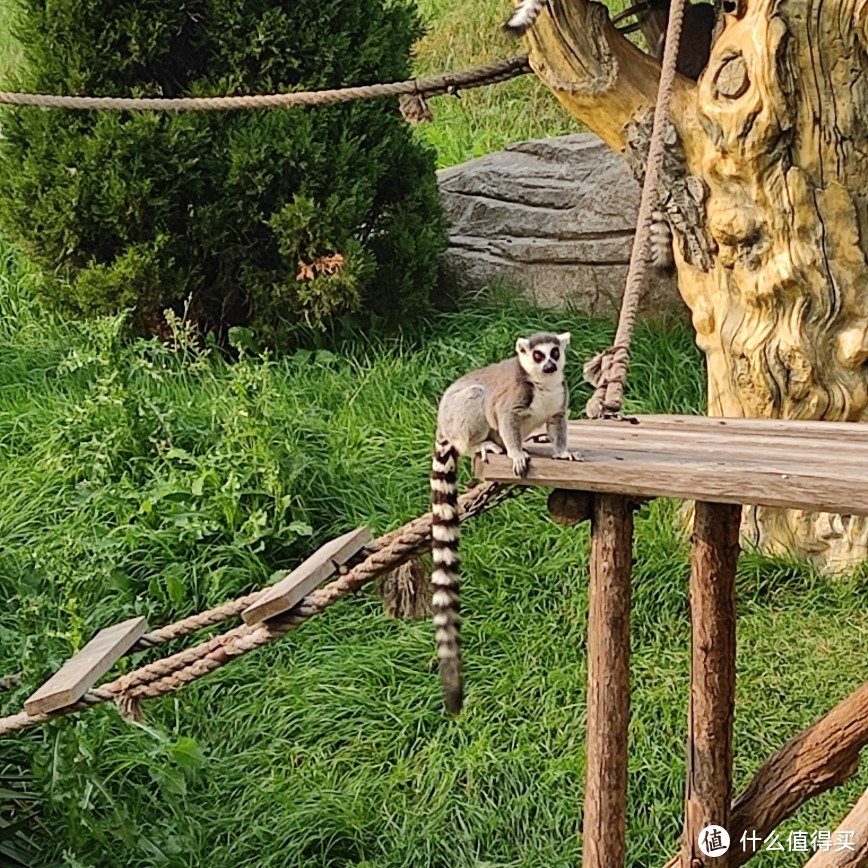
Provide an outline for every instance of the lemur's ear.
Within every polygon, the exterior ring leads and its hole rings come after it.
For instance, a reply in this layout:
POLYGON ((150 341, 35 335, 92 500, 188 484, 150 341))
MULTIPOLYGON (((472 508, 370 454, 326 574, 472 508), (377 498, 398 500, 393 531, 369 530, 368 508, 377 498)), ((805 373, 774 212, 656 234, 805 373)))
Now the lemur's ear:
POLYGON ((528 352, 530 347, 529 340, 525 338, 519 338, 516 342, 515 348, 517 353, 524 354, 528 352))
POLYGON ((557 337, 562 347, 565 348, 570 345, 571 334, 568 332, 567 332, 557 335, 557 337))

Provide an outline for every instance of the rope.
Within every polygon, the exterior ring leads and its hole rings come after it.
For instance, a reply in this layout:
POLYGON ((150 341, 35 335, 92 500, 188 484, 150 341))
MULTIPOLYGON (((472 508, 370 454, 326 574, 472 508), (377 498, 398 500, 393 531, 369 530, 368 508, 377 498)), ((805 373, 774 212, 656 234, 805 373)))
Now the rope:
POLYGON ((175 111, 221 111, 242 109, 283 108, 302 106, 316 106, 376 98, 406 95, 434 96, 493 84, 532 72, 526 55, 519 55, 506 60, 484 65, 460 72, 398 82, 313 91, 276 94, 186 98, 132 98, 48 95, 0 91, 0 104, 83 110, 101 109, 125 111, 140 110, 175 111))
MULTIPOLYGON (((279 639, 348 594, 356 591, 369 582, 415 555, 430 549, 431 513, 427 513, 369 544, 367 557, 328 584, 306 596, 289 612, 255 625, 241 625, 198 645, 140 667, 133 671, 86 693, 79 702, 53 712, 31 715, 22 712, 0 719, 0 735, 24 730, 60 716, 84 710, 104 702, 115 701, 125 715, 136 718, 140 715, 140 701, 173 692, 229 663, 235 658, 279 639)), ((151 647, 237 615, 267 589, 257 592, 148 634, 135 646, 134 650, 151 647)), ((520 493, 522 488, 493 483, 476 485, 459 498, 460 519, 464 521, 520 493)))
POLYGON ((644 285, 647 256, 654 210, 658 200, 658 188, 664 160, 666 127, 674 85, 685 0, 671 0, 660 79, 637 223, 619 319, 613 346, 589 360, 584 367, 585 378, 596 388, 585 408, 589 418, 619 416, 622 406, 624 389, 630 358, 630 344, 644 285))

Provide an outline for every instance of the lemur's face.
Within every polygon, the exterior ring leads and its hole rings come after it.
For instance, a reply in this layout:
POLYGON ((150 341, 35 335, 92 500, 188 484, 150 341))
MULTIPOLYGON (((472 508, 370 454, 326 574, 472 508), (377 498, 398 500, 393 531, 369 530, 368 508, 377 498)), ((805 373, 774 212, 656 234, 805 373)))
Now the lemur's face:
POLYGON ((516 350, 520 364, 531 380, 541 382, 561 378, 563 374, 566 350, 570 341, 570 333, 564 333, 557 335, 546 333, 538 333, 528 338, 519 338, 516 343, 516 350))

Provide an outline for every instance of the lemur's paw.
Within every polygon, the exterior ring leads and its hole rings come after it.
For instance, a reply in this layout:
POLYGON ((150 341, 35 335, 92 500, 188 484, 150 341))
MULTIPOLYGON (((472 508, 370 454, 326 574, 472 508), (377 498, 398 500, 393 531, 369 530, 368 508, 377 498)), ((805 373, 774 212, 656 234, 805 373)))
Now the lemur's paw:
POLYGON ((512 460, 513 464, 513 470, 516 476, 522 478, 526 476, 530 461, 530 456, 525 450, 521 450, 521 452, 513 454, 509 456, 512 460))
POLYGON ((477 449, 477 453, 483 461, 486 461, 488 454, 504 454, 505 450, 498 444, 490 440, 482 443, 477 449))

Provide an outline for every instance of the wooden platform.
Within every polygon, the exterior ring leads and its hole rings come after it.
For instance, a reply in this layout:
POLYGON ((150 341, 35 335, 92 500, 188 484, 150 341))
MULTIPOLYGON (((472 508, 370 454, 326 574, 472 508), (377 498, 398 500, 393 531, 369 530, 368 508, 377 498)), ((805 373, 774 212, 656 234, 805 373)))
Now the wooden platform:
MULTIPOLYGON (((868 742, 867 683, 766 761, 745 790, 733 801, 733 725, 736 690, 736 574, 743 503, 868 516, 868 424, 659 416, 644 416, 631 420, 585 420, 570 422, 569 447, 582 453, 583 461, 553 460, 548 446, 527 445, 532 457, 527 478, 517 479, 506 455, 474 460, 475 473, 484 480, 590 492, 594 495, 549 497, 549 510, 564 525, 590 518, 587 723, 582 868, 624 868, 626 860, 627 776, 629 753, 631 573, 634 556, 632 516, 640 498, 660 496, 694 500, 688 607, 691 623, 691 675, 687 714, 685 806, 681 849, 666 867, 741 865, 750 854, 705 858, 699 842, 709 824, 724 826, 734 843, 750 830, 764 839, 805 800, 842 781, 831 769, 858 768, 858 753, 868 742)), ((845 821, 863 827, 858 808, 845 821)))
POLYGON ((475 460, 475 474, 483 480, 654 497, 658 496, 741 504, 755 504, 868 516, 868 425, 831 422, 813 422, 650 415, 627 420, 578 420, 570 422, 569 448, 581 452, 584 460, 571 462, 551 459, 548 445, 526 444, 532 458, 527 478, 517 479, 506 456, 491 455, 486 462, 475 460))

